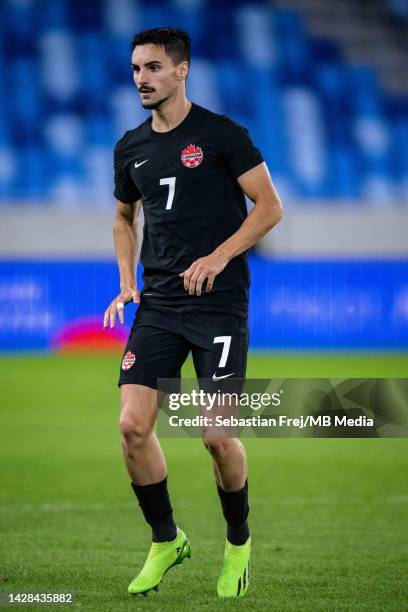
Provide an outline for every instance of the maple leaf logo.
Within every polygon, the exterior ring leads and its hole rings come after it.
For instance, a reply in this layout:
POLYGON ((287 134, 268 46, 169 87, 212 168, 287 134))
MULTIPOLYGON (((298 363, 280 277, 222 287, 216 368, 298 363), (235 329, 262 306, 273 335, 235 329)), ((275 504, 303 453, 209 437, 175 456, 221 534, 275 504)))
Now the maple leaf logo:
POLYGON ((192 144, 190 144, 182 151, 182 155, 190 155, 201 152, 201 149, 192 144))
POLYGON ((181 156, 181 160, 184 165, 189 168, 194 168, 201 164, 203 157, 203 152, 201 148, 193 144, 189 144, 186 148, 182 150, 181 156))
POLYGON ((123 370, 127 370, 131 368, 134 364, 136 359, 135 355, 130 351, 128 351, 123 358, 122 363, 122 368, 123 370))

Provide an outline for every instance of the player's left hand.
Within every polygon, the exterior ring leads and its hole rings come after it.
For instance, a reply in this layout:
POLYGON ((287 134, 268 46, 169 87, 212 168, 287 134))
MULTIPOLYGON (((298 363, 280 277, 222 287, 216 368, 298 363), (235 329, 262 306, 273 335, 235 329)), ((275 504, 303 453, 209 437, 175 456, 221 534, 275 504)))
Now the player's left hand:
POLYGON ((228 259, 223 253, 214 251, 214 252, 207 256, 198 259, 191 264, 192 265, 179 275, 184 281, 184 288, 192 295, 196 294, 201 295, 204 281, 206 280, 206 291, 208 292, 212 290, 215 277, 221 272, 222 272, 228 263, 228 259))

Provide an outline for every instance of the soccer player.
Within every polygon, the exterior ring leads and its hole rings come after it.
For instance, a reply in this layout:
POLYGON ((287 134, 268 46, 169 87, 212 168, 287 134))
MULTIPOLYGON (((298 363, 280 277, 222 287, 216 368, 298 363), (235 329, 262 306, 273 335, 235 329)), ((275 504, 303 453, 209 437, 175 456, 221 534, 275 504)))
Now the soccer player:
MULTIPOLYGON (((190 63, 190 39, 185 31, 167 28, 159 28, 138 33, 132 40, 132 63, 133 77, 144 108, 152 111, 152 116, 136 128, 126 132, 116 145, 114 155, 116 214, 114 225, 114 241, 120 276, 120 292, 105 311, 104 328, 115 325, 116 315, 124 323, 124 305, 132 301, 139 305, 123 357, 119 381, 121 396, 120 429, 124 458, 133 489, 144 516, 152 531, 152 546, 142 570, 127 588, 130 593, 146 593, 159 585, 166 571, 191 555, 189 539, 175 523, 167 486, 167 467, 158 439, 153 429, 157 414, 157 378, 178 378, 183 363, 191 350, 197 377, 203 379, 245 378, 248 342, 247 321, 249 277, 246 252, 280 220, 283 210, 262 156, 246 130, 230 119, 194 104, 186 98, 185 85, 190 63), (141 255, 144 286, 140 293, 136 284, 135 271, 138 256, 137 217, 141 205, 145 214, 141 255), (248 216, 244 194, 256 204, 248 216)), ((248 492, 246 452, 238 438, 211 438, 202 440, 211 455, 218 494, 227 526, 227 536, 223 563, 217 586, 218 597, 243 597, 249 586, 250 533, 248 525, 248 492)), ((258 95, 250 71, 243 85, 250 96, 258 95)))

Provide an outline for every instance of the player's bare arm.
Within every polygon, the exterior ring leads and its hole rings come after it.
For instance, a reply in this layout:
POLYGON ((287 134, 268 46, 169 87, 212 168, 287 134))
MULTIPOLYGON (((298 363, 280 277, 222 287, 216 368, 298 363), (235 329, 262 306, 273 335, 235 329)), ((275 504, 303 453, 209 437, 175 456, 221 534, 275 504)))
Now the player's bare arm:
POLYGON ((120 307, 118 309, 118 304, 126 304, 132 301, 135 303, 140 303, 140 297, 136 282, 136 267, 138 255, 138 242, 137 219, 141 204, 141 200, 130 204, 124 203, 117 200, 113 229, 115 252, 118 264, 120 277, 120 294, 113 300, 104 313, 104 330, 109 326, 114 327, 117 313, 122 325, 124 322, 124 309, 120 307))
POLYGON ((216 276, 223 271, 230 260, 250 248, 279 222, 283 215, 282 204, 274 186, 267 167, 265 163, 262 163, 243 174, 237 180, 244 193, 255 205, 239 229, 208 256, 197 259, 187 270, 180 274, 184 280, 184 286, 190 295, 201 294, 203 285, 206 280, 206 291, 211 291, 216 276))

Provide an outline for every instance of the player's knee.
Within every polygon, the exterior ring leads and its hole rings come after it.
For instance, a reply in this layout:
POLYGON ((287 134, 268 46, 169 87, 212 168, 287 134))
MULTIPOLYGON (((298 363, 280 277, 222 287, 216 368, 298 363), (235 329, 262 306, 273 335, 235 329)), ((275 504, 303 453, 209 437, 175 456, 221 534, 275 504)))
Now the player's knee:
POLYGON ((230 448, 232 440, 227 438, 203 437, 203 442, 205 447, 214 458, 221 458, 227 454, 230 448))
POLYGON ((151 433, 151 428, 147 425, 130 416, 123 415, 120 420, 119 427, 120 425, 120 431, 122 438, 123 445, 126 450, 141 448, 146 444, 151 433))

